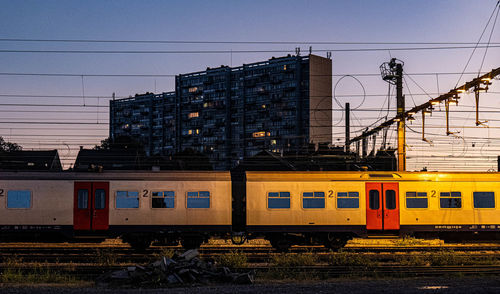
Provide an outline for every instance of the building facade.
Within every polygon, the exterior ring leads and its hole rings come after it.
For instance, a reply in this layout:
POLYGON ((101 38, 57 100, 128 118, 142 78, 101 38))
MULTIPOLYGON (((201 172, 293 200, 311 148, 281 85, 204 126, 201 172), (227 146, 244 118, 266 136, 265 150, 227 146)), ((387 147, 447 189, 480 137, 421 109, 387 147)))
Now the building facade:
POLYGON ((331 59, 312 55, 306 56, 288 56, 231 68, 227 66, 176 76, 176 91, 160 94, 146 94, 110 102, 110 137, 131 136, 143 142, 149 154, 171 155, 189 148, 208 155, 215 169, 222 170, 231 168, 244 158, 250 157, 263 150, 270 150, 275 152, 290 151, 299 152, 311 143, 332 143, 332 67, 331 59))

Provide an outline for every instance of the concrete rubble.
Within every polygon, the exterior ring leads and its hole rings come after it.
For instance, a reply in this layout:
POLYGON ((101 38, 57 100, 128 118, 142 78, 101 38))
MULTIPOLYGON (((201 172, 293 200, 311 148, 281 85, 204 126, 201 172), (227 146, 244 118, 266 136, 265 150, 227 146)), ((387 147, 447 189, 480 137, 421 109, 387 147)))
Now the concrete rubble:
POLYGON ((97 285, 108 286, 141 286, 151 287, 175 285, 209 284, 220 283, 251 284, 254 282, 255 272, 253 271, 242 273, 231 272, 230 268, 224 267, 216 267, 213 263, 204 261, 198 258, 199 252, 193 249, 187 251, 180 255, 175 254, 172 258, 163 257, 162 259, 145 266, 130 266, 126 268, 101 275, 97 280, 97 285))

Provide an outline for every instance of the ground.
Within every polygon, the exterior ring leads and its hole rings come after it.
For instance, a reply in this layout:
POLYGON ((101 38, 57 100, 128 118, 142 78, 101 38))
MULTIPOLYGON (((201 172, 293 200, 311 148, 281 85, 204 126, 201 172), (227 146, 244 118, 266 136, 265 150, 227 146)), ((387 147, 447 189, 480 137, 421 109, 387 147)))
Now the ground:
POLYGON ((435 278, 389 279, 334 279, 326 281, 298 282, 286 282, 282 281, 257 283, 253 285, 226 285, 153 289, 121 289, 99 288, 86 284, 69 286, 53 285, 38 285, 34 286, 18 285, 0 285, 0 293, 11 293, 15 294, 28 293, 61 293, 65 294, 76 293, 189 293, 197 294, 202 293, 253 293, 285 293, 289 294, 298 293, 330 293, 341 294, 370 293, 403 293, 407 294, 416 293, 465 293, 469 294, 480 293, 500 293, 500 277, 490 276, 492 277, 457 277, 435 278))

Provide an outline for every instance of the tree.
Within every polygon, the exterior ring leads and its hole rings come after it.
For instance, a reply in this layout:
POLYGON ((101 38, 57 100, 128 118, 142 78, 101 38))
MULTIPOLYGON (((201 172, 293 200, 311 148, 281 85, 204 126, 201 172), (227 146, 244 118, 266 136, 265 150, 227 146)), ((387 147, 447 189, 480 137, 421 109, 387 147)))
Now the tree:
POLYGON ((92 149, 97 150, 122 150, 135 151, 139 153, 144 153, 144 145, 133 138, 128 136, 119 136, 114 139, 108 138, 101 141, 101 145, 97 145, 92 149))
POLYGON ((23 148, 19 145, 15 143, 5 141, 3 138, 3 137, 0 136, 0 152, 2 152, 21 151, 22 149, 23 148))

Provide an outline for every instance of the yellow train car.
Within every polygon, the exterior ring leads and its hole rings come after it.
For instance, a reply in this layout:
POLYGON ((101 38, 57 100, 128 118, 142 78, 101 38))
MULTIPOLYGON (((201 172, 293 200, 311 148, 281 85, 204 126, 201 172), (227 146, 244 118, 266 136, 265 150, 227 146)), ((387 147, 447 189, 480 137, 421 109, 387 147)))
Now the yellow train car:
POLYGON ((265 235, 275 247, 284 247, 299 243, 320 242, 331 248, 341 247, 351 238, 356 236, 412 234, 421 237, 439 237, 445 239, 499 239, 500 225, 500 211, 498 205, 500 189, 500 173, 452 173, 430 172, 247 172, 246 193, 246 223, 249 233, 265 235))

